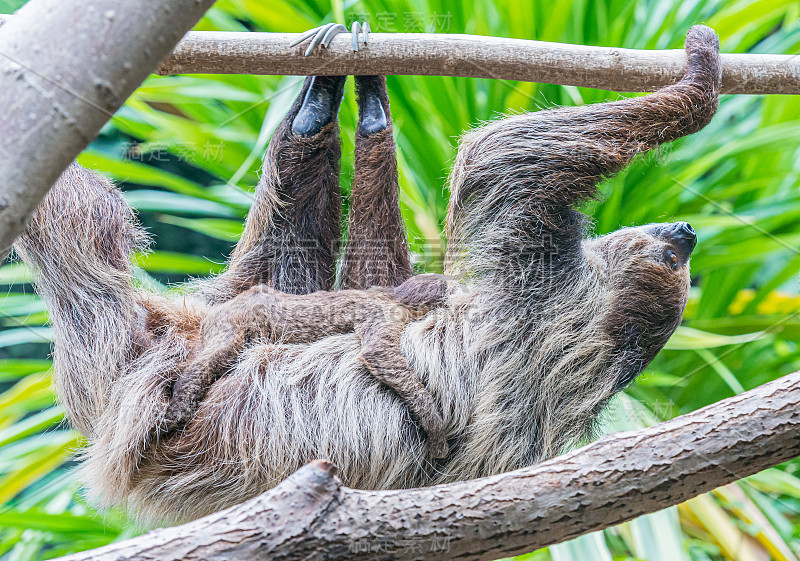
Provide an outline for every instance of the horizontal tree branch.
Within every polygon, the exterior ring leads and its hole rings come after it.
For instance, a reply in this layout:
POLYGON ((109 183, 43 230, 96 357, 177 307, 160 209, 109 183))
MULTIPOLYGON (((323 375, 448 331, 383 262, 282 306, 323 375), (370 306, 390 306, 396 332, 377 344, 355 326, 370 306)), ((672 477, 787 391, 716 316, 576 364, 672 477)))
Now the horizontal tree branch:
MULTIPOLYGON (((224 32, 189 32, 159 68, 159 74, 200 73, 283 75, 350 75, 354 74, 431 75, 502 79, 590 87, 617 91, 646 92, 678 81, 686 69, 684 50, 642 50, 587 46, 485 36, 446 34, 409 34, 375 33, 370 35, 370 42, 356 53, 352 52, 349 33, 336 36, 328 49, 320 48, 307 57, 303 56, 307 43, 294 47, 288 46, 299 34, 224 32)), ((800 57, 793 55, 757 54, 722 54, 723 81, 722 94, 800 94, 800 57)))
POLYGON ((443 559, 488 560, 520 554, 602 529, 670 506, 800 455, 800 371, 729 399, 644 430, 613 434, 574 452, 531 467, 496 476, 428 488, 393 491, 362 491, 343 487, 330 464, 319 460, 302 468, 277 487, 248 502, 179 527, 157 530, 136 538, 65 558, 70 560, 207 559, 348 559, 373 560, 406 559, 439 561, 443 559))

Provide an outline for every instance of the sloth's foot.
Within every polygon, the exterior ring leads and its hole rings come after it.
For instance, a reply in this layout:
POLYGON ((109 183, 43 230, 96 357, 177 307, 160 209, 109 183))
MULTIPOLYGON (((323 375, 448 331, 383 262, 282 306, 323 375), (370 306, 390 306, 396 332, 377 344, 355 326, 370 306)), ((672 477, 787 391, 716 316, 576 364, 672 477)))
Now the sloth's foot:
MULTIPOLYGON (((347 32, 347 28, 343 24, 328 23, 303 33, 300 37, 290 44, 290 46, 295 46, 312 37, 310 45, 305 52, 305 56, 309 56, 319 44, 327 48, 335 36, 347 32)), ((368 22, 353 22, 351 29, 352 45, 353 51, 358 51, 359 33, 362 36, 363 44, 367 44, 369 35, 371 30, 368 22)))
POLYGON ((292 133, 306 137, 317 135, 327 125, 333 121, 336 117, 343 94, 344 85, 346 76, 316 76, 311 78, 311 84, 307 91, 302 104, 297 114, 292 121, 292 133))
POLYGON ((385 111, 382 97, 385 91, 385 87, 384 77, 380 76, 355 76, 358 97, 358 102, 360 113, 359 131, 361 134, 368 135, 385 130, 388 126, 388 119, 385 111))
POLYGON ((427 435, 426 450, 428 455, 435 459, 440 459, 445 457, 449 454, 449 449, 444 428, 444 422, 430 393, 425 389, 425 395, 418 397, 413 403, 409 403, 410 408, 417 417, 420 425, 427 435))
POLYGON ((446 439, 443 433, 428 433, 427 450, 428 453, 432 458, 437 459, 445 458, 449 452, 449 447, 446 439))

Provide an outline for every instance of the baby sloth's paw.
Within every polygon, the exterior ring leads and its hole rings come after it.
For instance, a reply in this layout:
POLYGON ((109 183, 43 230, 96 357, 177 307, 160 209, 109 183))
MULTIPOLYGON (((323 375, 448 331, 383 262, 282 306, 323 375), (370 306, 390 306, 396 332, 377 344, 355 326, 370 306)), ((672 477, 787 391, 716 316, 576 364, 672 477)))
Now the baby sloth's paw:
POLYGON ((444 422, 429 393, 427 397, 431 397, 430 402, 423 407, 419 405, 412 406, 412 411, 418 418, 420 426, 427 433, 427 440, 426 447, 427 455, 435 459, 445 458, 449 454, 449 449, 444 428, 444 422))
POLYGON ((193 408, 196 408, 197 404, 192 402, 193 400, 184 398, 182 399, 176 399, 172 398, 168 404, 164 412, 163 423, 160 427, 160 432, 164 434, 170 434, 179 431, 185 426, 187 419, 191 414, 193 408))
POLYGON ((428 432, 428 439, 426 445, 426 449, 429 456, 435 459, 445 458, 449 453, 449 447, 443 430, 434 431, 428 432))
MULTIPOLYGON (((335 36, 347 32, 347 28, 343 24, 328 23, 305 32, 300 37, 290 44, 290 46, 296 46, 309 38, 313 37, 309 46, 305 52, 304 56, 309 56, 319 44, 327 48, 335 36)), ((352 24, 351 29, 352 47, 353 51, 358 51, 359 34, 361 34, 363 44, 367 45, 369 35, 371 30, 368 22, 359 23, 357 21, 352 24)))

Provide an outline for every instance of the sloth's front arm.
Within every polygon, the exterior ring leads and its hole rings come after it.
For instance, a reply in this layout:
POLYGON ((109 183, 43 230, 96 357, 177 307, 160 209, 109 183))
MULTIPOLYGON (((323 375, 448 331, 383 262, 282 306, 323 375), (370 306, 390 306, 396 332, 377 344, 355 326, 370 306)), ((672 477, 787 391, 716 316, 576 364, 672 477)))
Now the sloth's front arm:
POLYGON ((627 165, 635 155, 703 128, 715 114, 721 73, 718 54, 719 41, 712 29, 696 25, 688 33, 685 45, 689 68, 681 81, 649 95, 615 102, 534 112, 500 120, 464 135, 451 177, 451 199, 447 225, 451 261, 458 263, 465 252, 472 251, 467 268, 476 273, 517 260, 542 266, 544 274, 560 269, 578 254, 585 227, 583 216, 573 210, 576 205, 596 195, 598 184, 627 165))

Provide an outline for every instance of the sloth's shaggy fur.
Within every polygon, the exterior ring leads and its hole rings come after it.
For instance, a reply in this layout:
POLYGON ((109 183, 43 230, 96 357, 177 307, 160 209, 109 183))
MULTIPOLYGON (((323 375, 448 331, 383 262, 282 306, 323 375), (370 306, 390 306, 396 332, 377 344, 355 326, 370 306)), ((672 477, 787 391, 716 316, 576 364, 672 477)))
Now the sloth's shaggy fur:
MULTIPOLYGON (((445 304, 406 326, 401 339, 402 354, 441 408, 451 451, 434 464, 423 455, 424 437, 401 402, 364 369, 358 335, 342 333, 306 345, 257 342, 244 349, 229 374, 215 383, 185 431, 146 446, 148 437, 163 420, 170 386, 187 359, 198 324, 213 306, 258 283, 291 280, 292 268, 277 269, 274 258, 294 232, 281 230, 281 219, 292 213, 275 214, 285 190, 305 177, 282 175, 281 160, 297 156, 285 144, 303 142, 307 154, 333 169, 338 144, 330 140, 335 123, 324 125, 327 145, 290 137, 283 124, 267 157, 264 175, 242 244, 233 255, 231 270, 193 295, 169 299, 134 287, 127 253, 143 239, 123 198, 107 182, 73 164, 42 203, 17 246, 23 258, 39 270, 38 290, 48 303, 56 336, 55 373, 57 389, 73 423, 90 441, 83 466, 84 481, 103 504, 122 504, 145 518, 191 519, 245 500, 269 488, 313 458, 327 458, 340 467, 345 484, 361 488, 393 488, 428 485, 507 471, 549 458, 588 434, 603 405, 643 369, 677 326, 689 291, 688 254, 690 250, 669 225, 628 228, 600 238, 584 238, 586 220, 573 206, 595 195, 599 181, 623 168, 635 155, 702 128, 715 113, 720 77, 717 36, 708 27, 691 28, 685 43, 690 67, 679 83, 644 97, 583 107, 550 110, 503 119, 464 136, 452 175, 447 273, 460 283, 445 304), (148 318, 158 318, 158 329, 148 330, 148 318)), ((302 202, 337 199, 329 180, 314 172, 302 202)), ((323 218, 308 227, 327 241, 335 211, 316 201, 312 210, 323 218)), ((329 288, 332 271, 324 268, 306 289, 329 288)))
POLYGON ((432 458, 444 458, 448 451, 442 418, 433 397, 408 366, 398 344, 404 329, 409 322, 419 318, 445 302, 449 285, 444 275, 424 274, 412 277, 398 287, 374 287, 368 290, 321 291, 300 295, 282 293, 264 284, 255 286, 224 303, 211 308, 200 324, 196 345, 196 354, 174 383, 165 416, 163 435, 182 429, 191 419, 213 383, 233 366, 246 346, 256 340, 286 344, 311 343, 328 336, 353 332, 358 335, 361 352, 359 358, 374 377, 393 389, 408 407, 427 436, 427 448, 432 458))

